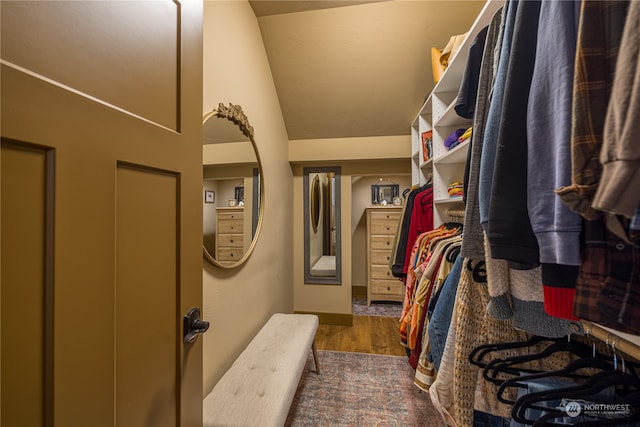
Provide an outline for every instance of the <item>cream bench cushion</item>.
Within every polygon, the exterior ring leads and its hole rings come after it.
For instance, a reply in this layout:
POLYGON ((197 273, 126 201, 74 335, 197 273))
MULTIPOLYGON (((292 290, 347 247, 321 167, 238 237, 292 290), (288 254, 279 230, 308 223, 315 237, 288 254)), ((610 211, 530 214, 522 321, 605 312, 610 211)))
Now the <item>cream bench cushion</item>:
POLYGON ((275 313, 267 322, 206 397, 203 404, 203 423, 204 427, 225 426, 262 427, 283 426, 285 422, 311 348, 315 357, 316 373, 320 373, 314 341, 319 322, 317 315, 275 313))

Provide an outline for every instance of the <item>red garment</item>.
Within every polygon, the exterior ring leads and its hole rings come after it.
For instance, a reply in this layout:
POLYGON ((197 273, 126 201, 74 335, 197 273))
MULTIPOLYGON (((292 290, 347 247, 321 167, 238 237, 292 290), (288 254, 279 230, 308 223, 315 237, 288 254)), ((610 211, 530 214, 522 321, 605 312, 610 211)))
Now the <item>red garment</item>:
POLYGON ((406 249, 405 262, 403 268, 403 274, 406 275, 410 263, 411 251, 418 236, 423 233, 433 230, 433 189, 430 187, 416 195, 414 203, 410 222, 406 249))

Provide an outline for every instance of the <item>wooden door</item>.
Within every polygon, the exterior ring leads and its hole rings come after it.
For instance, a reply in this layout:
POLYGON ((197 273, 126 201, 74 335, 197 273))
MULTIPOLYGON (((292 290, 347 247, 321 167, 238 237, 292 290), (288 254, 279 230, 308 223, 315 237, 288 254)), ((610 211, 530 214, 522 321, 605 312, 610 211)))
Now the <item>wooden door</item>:
POLYGON ((182 317, 190 307, 200 307, 202 300, 202 166, 202 2, 150 1, 1 2, 1 290, 1 426, 122 427, 202 426, 202 339, 183 345, 182 317))

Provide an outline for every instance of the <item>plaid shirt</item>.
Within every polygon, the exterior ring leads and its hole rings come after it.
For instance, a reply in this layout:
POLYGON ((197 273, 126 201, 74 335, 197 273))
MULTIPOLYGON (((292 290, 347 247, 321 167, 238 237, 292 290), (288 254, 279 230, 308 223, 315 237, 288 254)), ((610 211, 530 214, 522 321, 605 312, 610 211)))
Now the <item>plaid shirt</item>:
POLYGON ((640 245, 637 241, 631 244, 620 238, 607 229, 604 218, 592 221, 585 221, 584 228, 583 262, 578 276, 574 306, 574 313, 577 317, 607 326, 627 333, 640 334, 640 245))
POLYGON ((602 166, 599 158, 603 140, 603 131, 607 108, 611 92, 618 53, 629 1, 583 1, 581 10, 576 52, 573 97, 571 141, 572 153, 572 184, 556 190, 563 202, 575 212, 590 220, 599 217, 600 213, 591 207, 592 203, 602 172, 602 166))

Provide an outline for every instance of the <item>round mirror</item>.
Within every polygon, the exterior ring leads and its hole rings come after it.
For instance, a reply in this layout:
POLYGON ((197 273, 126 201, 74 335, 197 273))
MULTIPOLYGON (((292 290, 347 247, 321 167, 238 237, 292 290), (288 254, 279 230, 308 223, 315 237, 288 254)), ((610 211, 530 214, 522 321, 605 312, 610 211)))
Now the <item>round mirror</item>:
POLYGON ((248 259, 255 245, 261 227, 263 210, 263 180, 259 154, 255 143, 253 130, 240 106, 231 104, 227 106, 221 103, 218 108, 206 114, 203 119, 203 250, 205 258, 218 267, 228 269, 239 266, 248 259))
POLYGON ((316 175, 313 180, 311 185, 310 204, 311 225, 314 232, 317 232, 319 222, 320 218, 321 206, 322 198, 321 200, 320 184, 320 180, 318 175, 316 175))

